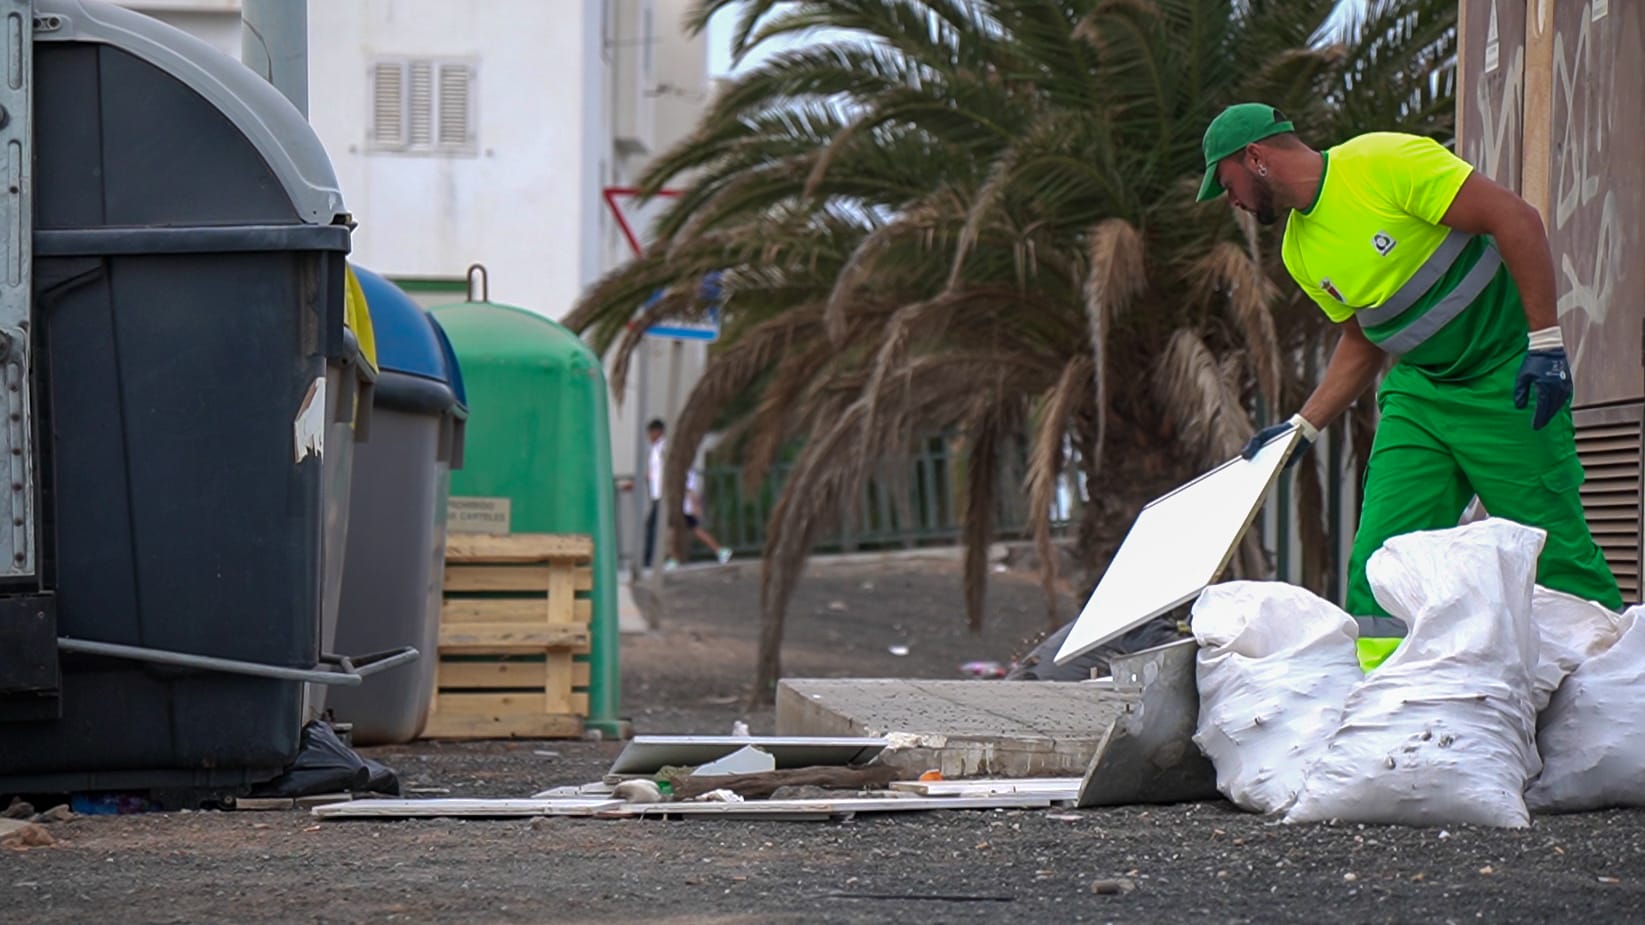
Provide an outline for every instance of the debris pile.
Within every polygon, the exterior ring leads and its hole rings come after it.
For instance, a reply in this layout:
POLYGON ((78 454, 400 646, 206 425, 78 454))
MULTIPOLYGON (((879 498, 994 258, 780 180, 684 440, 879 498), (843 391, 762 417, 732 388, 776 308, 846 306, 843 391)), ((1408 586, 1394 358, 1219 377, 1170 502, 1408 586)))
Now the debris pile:
POLYGON ((315 807, 312 814, 323 819, 436 817, 581 816, 607 818, 711 816, 717 818, 837 819, 861 813, 948 809, 1040 809, 1077 799, 1079 778, 1049 778, 946 781, 933 772, 911 781, 903 769, 876 761, 889 742, 880 738, 639 736, 629 742, 602 781, 547 790, 526 799, 474 799, 366 800, 315 807))
POLYGON ((1367 575, 1378 603, 1407 625, 1408 635, 1392 656, 1367 676, 1357 670, 1354 620, 1304 590, 1278 583, 1238 582, 1207 588, 1194 607, 1201 709, 1195 740, 1216 765, 1219 790, 1246 810, 1284 815, 1285 822, 1332 821, 1426 825, 1469 823, 1508 827, 1528 826, 1531 812, 1645 804, 1645 724, 1636 718, 1645 654, 1645 631, 1632 632, 1636 609, 1623 614, 1533 584, 1544 532, 1495 517, 1452 529, 1409 534, 1389 540, 1368 562, 1367 575))

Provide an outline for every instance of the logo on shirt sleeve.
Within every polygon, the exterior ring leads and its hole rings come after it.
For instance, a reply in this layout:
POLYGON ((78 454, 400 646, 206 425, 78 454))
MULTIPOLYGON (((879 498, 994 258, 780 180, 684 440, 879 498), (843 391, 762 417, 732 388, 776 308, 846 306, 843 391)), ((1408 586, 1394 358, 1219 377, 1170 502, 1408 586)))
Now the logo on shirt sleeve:
POLYGON ((1329 278, 1323 278, 1320 285, 1322 289, 1336 299, 1339 303, 1346 304, 1346 300, 1329 278))
POLYGON ((1373 246, 1381 256, 1387 256, 1394 248, 1397 244, 1397 240, 1384 231, 1379 231, 1373 236, 1372 241, 1373 246))

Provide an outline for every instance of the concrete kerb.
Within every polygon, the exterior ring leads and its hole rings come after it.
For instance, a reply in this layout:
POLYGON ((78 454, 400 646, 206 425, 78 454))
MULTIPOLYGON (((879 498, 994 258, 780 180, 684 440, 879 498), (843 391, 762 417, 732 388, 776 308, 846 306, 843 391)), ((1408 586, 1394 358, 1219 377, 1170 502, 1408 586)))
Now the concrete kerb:
POLYGON ((783 679, 779 684, 776 700, 776 734, 788 736, 882 736, 894 742, 880 760, 913 773, 936 768, 948 779, 981 775, 1006 777, 1083 776, 1106 730, 1139 699, 1139 691, 1102 682, 1035 682, 878 679, 783 679))

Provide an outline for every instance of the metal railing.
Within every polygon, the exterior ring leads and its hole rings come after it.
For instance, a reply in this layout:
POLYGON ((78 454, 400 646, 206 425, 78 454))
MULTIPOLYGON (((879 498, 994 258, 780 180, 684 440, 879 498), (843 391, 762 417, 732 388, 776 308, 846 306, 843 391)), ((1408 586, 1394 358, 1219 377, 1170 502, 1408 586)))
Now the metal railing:
MULTIPOLYGON (((834 527, 820 538, 814 551, 835 552, 954 544, 959 541, 962 531, 967 477, 963 460, 952 455, 943 439, 933 437, 914 454, 884 459, 873 466, 860 494, 834 527)), ((749 492, 742 467, 733 465, 708 466, 703 473, 707 530, 723 544, 742 554, 758 555, 764 546, 769 517, 791 474, 791 463, 773 464, 762 483, 749 492)), ((1008 453, 1001 464, 995 496, 995 538, 1013 538, 1027 535, 1029 527, 1024 460, 1008 453)), ((1078 492, 1066 491, 1052 520, 1058 531, 1078 515, 1078 492)), ((707 557, 708 550, 696 543, 690 556, 707 557)))

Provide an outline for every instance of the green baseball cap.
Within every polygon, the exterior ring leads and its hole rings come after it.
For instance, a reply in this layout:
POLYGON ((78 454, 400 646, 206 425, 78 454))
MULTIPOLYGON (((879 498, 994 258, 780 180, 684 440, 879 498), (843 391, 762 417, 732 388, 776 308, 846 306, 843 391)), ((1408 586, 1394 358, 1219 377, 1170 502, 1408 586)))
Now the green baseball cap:
POLYGON ((1294 131, 1293 123, 1285 119, 1282 113, 1270 106, 1258 103, 1242 103, 1225 108, 1208 126, 1203 136, 1203 149, 1205 161, 1205 174, 1196 200, 1201 202, 1220 196, 1225 190, 1216 177, 1216 167, 1221 160, 1240 151, 1247 145, 1275 135, 1294 131))

